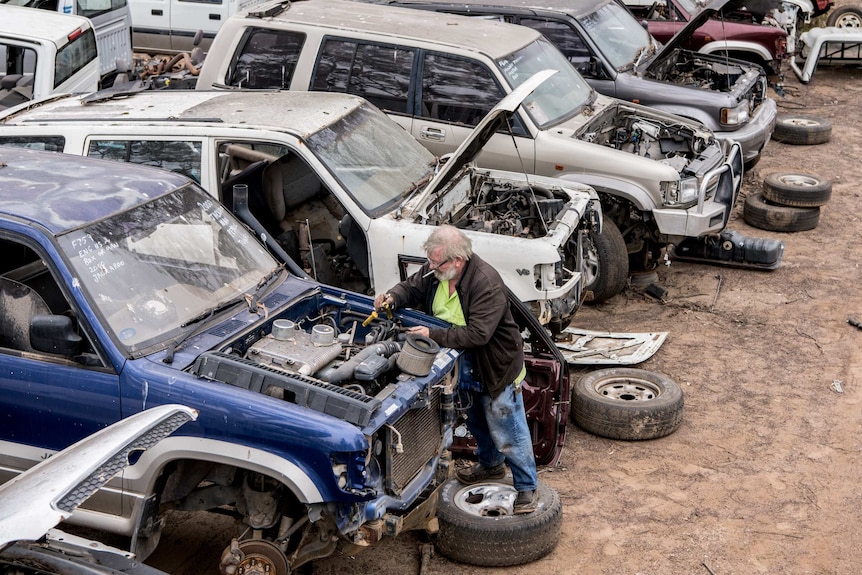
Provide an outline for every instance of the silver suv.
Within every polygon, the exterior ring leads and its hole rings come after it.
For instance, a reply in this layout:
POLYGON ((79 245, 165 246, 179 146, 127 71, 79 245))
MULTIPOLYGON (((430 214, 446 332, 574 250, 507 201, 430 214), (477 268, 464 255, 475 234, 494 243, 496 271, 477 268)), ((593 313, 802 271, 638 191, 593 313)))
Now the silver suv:
MULTIPOLYGON (((480 166, 535 174, 588 184, 599 193, 605 213, 604 234, 594 237, 595 262, 629 259, 637 267, 653 266, 667 244, 719 234, 725 228, 742 180, 743 162, 739 144, 719 141, 706 126, 671 114, 600 95, 589 86, 556 47, 535 30, 505 23, 339 0, 310 0, 291 2, 271 2, 229 18, 215 38, 199 75, 197 89, 312 90, 358 94, 377 105, 437 156, 453 152, 494 104, 540 70, 553 69, 559 72, 528 97, 507 126, 495 133, 476 160, 480 166)), ((612 296, 623 288, 629 274, 596 266, 589 270, 587 285, 597 301, 612 296)))

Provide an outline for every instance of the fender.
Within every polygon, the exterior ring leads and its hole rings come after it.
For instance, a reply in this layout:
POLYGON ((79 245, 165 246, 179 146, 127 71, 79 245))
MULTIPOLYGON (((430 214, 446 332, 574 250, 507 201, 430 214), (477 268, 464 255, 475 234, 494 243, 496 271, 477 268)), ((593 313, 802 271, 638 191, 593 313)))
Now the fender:
POLYGON ((630 182, 609 177, 598 174, 568 173, 556 177, 568 181, 590 185, 600 194, 606 194, 627 200, 639 210, 645 212, 650 212, 654 209, 661 207, 653 199, 648 191, 630 182))
POLYGON ((752 42, 725 40, 709 42, 702 46, 698 51, 702 53, 711 54, 735 51, 753 53, 760 57, 764 62, 768 63, 773 61, 773 56, 767 49, 760 45, 752 42))
POLYGON ((152 494, 159 474, 171 462, 182 460, 198 460, 224 464, 267 475, 282 482, 304 504, 324 503, 324 499, 316 484, 319 479, 311 476, 296 463, 259 449, 212 439, 186 436, 167 437, 143 453, 137 462, 128 468, 104 488, 122 492, 124 502, 122 515, 110 515, 78 508, 68 521, 73 524, 119 533, 130 536, 137 532, 142 516, 146 499, 152 494))

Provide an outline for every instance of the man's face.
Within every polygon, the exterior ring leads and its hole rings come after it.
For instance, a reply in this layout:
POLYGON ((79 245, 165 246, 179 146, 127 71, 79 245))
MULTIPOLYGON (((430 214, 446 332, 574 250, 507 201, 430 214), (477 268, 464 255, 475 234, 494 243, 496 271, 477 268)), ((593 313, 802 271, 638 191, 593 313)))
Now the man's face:
POLYGON ((453 265, 454 260, 442 258, 442 248, 436 248, 427 254, 430 266, 434 274, 438 281, 449 281, 456 278, 459 270, 457 266, 453 265))

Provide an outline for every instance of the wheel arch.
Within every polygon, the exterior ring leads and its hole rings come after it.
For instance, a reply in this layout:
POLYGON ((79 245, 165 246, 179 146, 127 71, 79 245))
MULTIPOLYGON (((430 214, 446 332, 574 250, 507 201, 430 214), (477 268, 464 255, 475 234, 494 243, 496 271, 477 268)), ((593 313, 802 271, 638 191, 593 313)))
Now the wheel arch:
POLYGON ((710 54, 722 54, 726 53, 731 54, 738 53, 753 54, 762 60, 764 64, 769 64, 774 60, 774 56, 764 47, 756 43, 741 41, 723 40, 706 43, 699 50, 699 52, 710 54))

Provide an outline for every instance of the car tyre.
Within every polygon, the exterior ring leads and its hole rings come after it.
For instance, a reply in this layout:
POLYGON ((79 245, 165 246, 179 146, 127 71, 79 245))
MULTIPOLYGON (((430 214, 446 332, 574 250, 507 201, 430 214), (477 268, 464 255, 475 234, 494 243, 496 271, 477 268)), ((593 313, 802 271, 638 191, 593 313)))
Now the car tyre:
POLYGON ((451 560, 471 565, 501 567, 518 565, 534 561, 550 553, 556 546, 561 536, 562 518, 562 504, 558 493, 549 486, 540 481, 537 488, 538 505, 536 510, 528 514, 514 515, 511 507, 517 494, 510 483, 493 481, 483 482, 472 485, 464 485, 454 479, 445 482, 440 490, 437 514, 439 529, 434 543, 437 551, 451 560))
POLYGON ((684 399, 681 388, 669 377, 661 373, 635 368, 607 368, 590 372, 580 378, 572 388, 572 411, 574 421, 584 430, 601 437, 623 440, 649 440, 669 435, 679 427, 683 419, 684 399))
POLYGON ((796 207, 818 207, 826 204, 831 197, 832 189, 832 183, 819 175, 794 172, 775 172, 767 175, 764 179, 762 192, 764 199, 775 204, 796 207))
POLYGON ((820 207, 794 207, 775 204, 765 200, 762 193, 748 195, 743 206, 743 218, 745 222, 754 227, 766 230, 780 232, 796 232, 814 229, 819 224, 820 212, 820 207))
POLYGON ((813 145, 825 143, 831 141, 832 126, 830 121, 819 117, 799 115, 782 115, 777 118, 772 136, 773 139, 779 142, 795 145, 813 145))
POLYGON ((862 8, 851 5, 845 5, 834 8, 827 17, 826 26, 830 27, 849 28, 858 28, 862 27, 862 8))
POLYGON ((616 224, 609 219, 604 219, 601 234, 591 230, 586 240, 584 250, 584 290, 592 293, 592 297, 586 300, 591 303, 599 303, 607 300, 623 291, 628 281, 629 265, 626 245, 622 235, 616 224))

